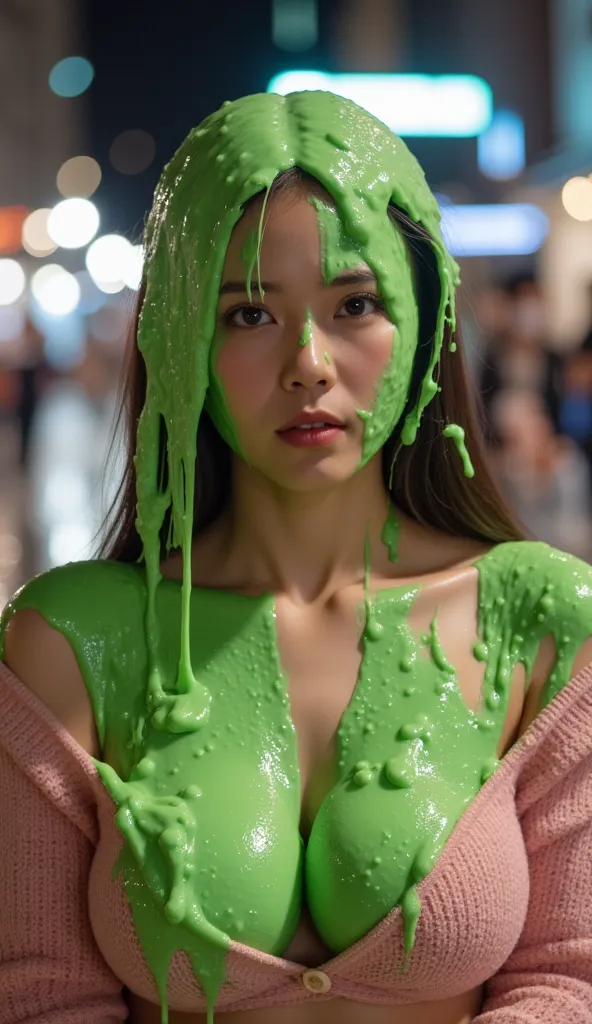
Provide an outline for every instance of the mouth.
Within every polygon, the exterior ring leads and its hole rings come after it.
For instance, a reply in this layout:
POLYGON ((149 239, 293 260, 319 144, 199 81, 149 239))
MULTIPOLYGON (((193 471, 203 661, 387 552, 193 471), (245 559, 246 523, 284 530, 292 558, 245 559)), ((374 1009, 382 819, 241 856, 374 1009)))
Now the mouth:
POLYGON ((276 432, 282 441, 296 447, 324 447, 334 444, 345 432, 345 425, 332 417, 321 417, 314 419, 304 416, 300 416, 290 424, 276 432))
POLYGON ((280 434, 293 429, 301 429, 305 430, 335 427, 345 430, 345 424, 335 416, 322 410, 319 410, 311 413, 302 412, 291 420, 276 432, 280 434))

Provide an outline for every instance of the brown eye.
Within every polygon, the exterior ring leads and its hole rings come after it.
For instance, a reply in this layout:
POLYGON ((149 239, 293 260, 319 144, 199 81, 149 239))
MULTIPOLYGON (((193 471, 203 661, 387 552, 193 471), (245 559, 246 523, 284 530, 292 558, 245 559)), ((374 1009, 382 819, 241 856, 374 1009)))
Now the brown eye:
POLYGON ((356 318, 361 319, 371 315, 381 310, 383 306, 379 297, 372 295, 355 295, 347 299, 342 305, 337 315, 349 318, 356 318))
POLYGON ((229 311, 226 317, 226 322, 233 326, 245 328, 262 326, 272 322, 272 319, 268 313, 259 307, 246 305, 229 311), (266 316, 268 320, 263 320, 266 316))

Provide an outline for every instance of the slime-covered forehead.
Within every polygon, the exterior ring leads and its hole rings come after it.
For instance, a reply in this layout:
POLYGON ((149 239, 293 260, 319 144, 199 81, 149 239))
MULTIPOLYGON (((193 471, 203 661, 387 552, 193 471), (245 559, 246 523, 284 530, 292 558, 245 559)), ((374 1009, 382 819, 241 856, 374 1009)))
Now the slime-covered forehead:
MULTIPOLYGON (((384 444, 399 420, 407 399, 409 383, 418 336, 418 312, 415 294, 411 256, 403 236, 386 217, 381 229, 364 245, 351 236, 347 217, 314 178, 300 176, 289 180, 299 182, 303 194, 316 212, 318 237, 311 236, 306 245, 317 249, 309 257, 316 262, 319 255, 323 280, 328 287, 343 271, 369 266, 379 279, 381 294, 388 292, 388 313, 395 326, 391 356, 383 373, 376 379, 369 407, 357 411, 363 422, 363 443, 360 466, 364 465, 384 444)), ((252 283, 261 282, 261 269, 258 258, 269 267, 269 256, 266 251, 270 228, 266 227, 261 243, 259 230, 264 218, 266 225, 276 202, 280 203, 287 193, 274 191, 270 203, 265 200, 246 210, 244 221, 235 225, 236 236, 231 239, 233 271, 231 277, 236 280, 239 252, 242 259, 241 273, 245 282, 245 291, 251 302, 252 283)), ((224 342, 224 330, 220 326, 211 350, 209 387, 206 398, 206 407, 220 434, 235 452, 244 457, 242 439, 238 434, 216 369, 219 351, 224 342)), ((290 247, 290 239, 283 238, 282 245, 290 247)), ((229 273, 225 265, 224 277, 229 273)))
MULTIPOLYGON (((410 342, 393 346, 401 414, 412 374, 417 313, 415 304, 402 301, 404 286, 400 269, 405 260, 401 238, 388 222, 388 203, 393 203, 427 230, 432 240, 440 273, 441 307, 434 342, 434 357, 424 384, 417 414, 435 393, 432 374, 442 341, 446 316, 452 316, 456 266, 446 252, 439 229, 439 210, 421 169, 402 141, 362 108, 330 93, 302 92, 283 97, 273 94, 252 95, 225 105, 191 132, 162 174, 147 227, 146 295, 140 320, 139 343, 147 368, 147 396, 137 435, 138 525, 145 544, 156 538, 169 503, 173 506, 173 543, 181 545, 188 526, 185 510, 192 509, 197 429, 210 381, 210 348, 215 331, 217 301, 226 250, 233 229, 247 201, 259 192, 267 191, 279 173, 295 166, 319 181, 332 198, 336 211, 318 212, 327 232, 337 234, 335 215, 342 233, 377 274, 379 288, 398 332, 410 342), (158 489, 158 435, 162 416, 167 434, 170 491, 160 496, 158 489)), ((402 438, 411 443, 419 418, 409 417, 402 438)), ((380 393, 374 413, 380 418, 380 393)), ((336 254, 344 248, 328 244, 336 254)))

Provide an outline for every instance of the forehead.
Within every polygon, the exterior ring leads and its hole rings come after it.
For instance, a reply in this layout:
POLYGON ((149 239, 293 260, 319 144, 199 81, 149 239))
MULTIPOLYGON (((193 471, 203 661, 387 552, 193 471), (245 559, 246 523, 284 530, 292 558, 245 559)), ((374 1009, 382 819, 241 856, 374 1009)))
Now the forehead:
MULTIPOLYGON (((266 234, 268 227, 277 232, 285 228, 293 230, 303 217, 308 226, 315 223, 315 211, 311 201, 313 193, 298 187, 274 191, 266 201, 265 194, 259 194, 247 203, 243 213, 235 225, 230 240, 229 247, 254 229, 258 231, 262 217, 266 234)), ((335 209, 334 201, 328 197, 322 200, 335 209)))
POLYGON ((250 202, 233 229, 226 253, 224 276, 239 269, 244 270, 245 262, 249 262, 249 254, 256 250, 260 226, 262 230, 261 251, 261 260, 275 264, 284 263, 289 255, 298 251, 319 262, 321 248, 316 210, 310 200, 310 194, 300 189, 286 189, 273 194, 265 204, 265 196, 257 196, 250 202))

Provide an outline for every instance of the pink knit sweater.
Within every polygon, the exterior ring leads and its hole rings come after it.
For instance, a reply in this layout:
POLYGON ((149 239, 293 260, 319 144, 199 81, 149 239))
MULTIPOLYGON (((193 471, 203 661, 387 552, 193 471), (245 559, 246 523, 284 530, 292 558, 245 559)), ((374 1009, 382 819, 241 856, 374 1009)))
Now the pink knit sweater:
MULTIPOLYGON (((473 801, 449 839, 436 867, 420 886, 422 909, 411 964, 401 972, 401 916, 398 907, 357 944, 321 966, 332 982, 330 993, 315 995, 302 985, 303 966, 232 943, 228 958, 228 977, 217 1006, 218 1012, 341 998, 393 1005, 445 998, 487 982, 485 1005, 473 1024, 592 1024, 592 665, 573 679, 538 718, 473 801)), ((33 694, 0 663, 0 1024, 105 1024, 127 1018, 122 985, 157 1003, 154 984, 144 961, 121 886, 109 876, 122 841, 114 825, 114 808, 89 758, 33 694)), ((194 1012, 204 1009, 203 997, 183 954, 174 956, 169 985, 170 1008, 194 1012)))

